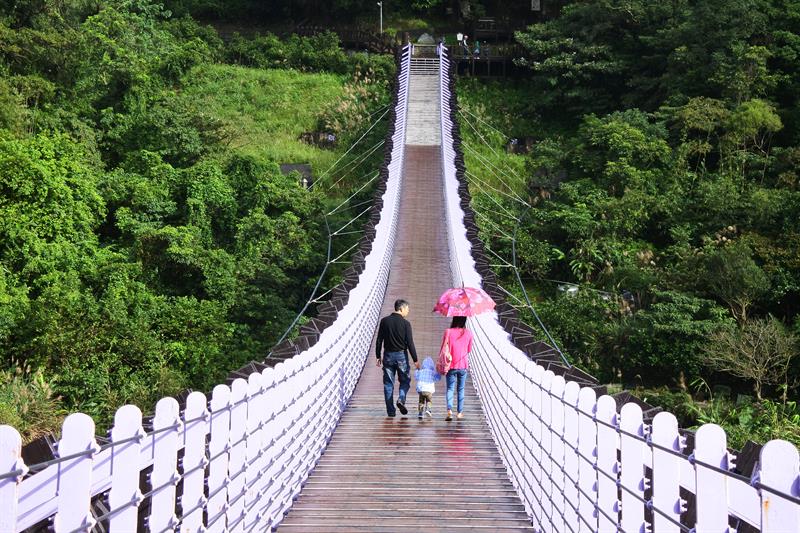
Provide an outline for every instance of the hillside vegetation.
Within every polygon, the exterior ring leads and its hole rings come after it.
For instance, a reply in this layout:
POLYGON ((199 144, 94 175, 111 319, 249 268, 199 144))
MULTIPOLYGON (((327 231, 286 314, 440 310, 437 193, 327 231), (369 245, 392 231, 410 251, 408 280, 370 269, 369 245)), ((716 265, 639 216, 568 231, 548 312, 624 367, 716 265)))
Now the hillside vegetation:
MULTIPOLYGON (((518 265, 527 288, 545 324, 572 361, 610 384, 639 388, 639 395, 676 411, 686 425, 709 421, 725 424, 737 446, 747 438, 763 440, 780 436, 800 443, 800 413, 795 402, 800 382, 800 263, 799 102, 800 6, 793 2, 767 1, 748 2, 712 1, 702 2, 563 2, 561 12, 515 35, 526 51, 517 62, 528 68, 529 77, 514 84, 461 79, 459 85, 460 119, 471 186, 485 241, 504 260, 511 261, 511 237, 517 227, 518 265), (504 151, 509 137, 533 137, 530 154, 511 155, 504 151)), ((503 284, 520 298, 516 303, 533 323, 511 269, 498 268, 503 284)))
MULTIPOLYGON (((76 409, 90 414, 104 427, 119 404, 135 403, 148 412, 156 399, 188 388, 207 391, 244 362, 263 359, 305 302, 324 264, 327 236, 322 216, 360 184, 359 176, 345 176, 336 187, 305 190, 296 175, 283 176, 278 163, 309 163, 317 176, 325 172, 388 103, 394 58, 361 54, 346 56, 333 35, 283 41, 270 35, 221 41, 215 31, 145 0, 71 1, 63 2, 17 2, 0 7, 0 399, 0 422, 17 426, 27 439, 58 429, 61 416, 76 409), (300 141, 302 132, 325 131, 336 135, 336 146, 322 148, 300 141)), ((333 226, 359 212, 343 206, 331 220, 333 226)), ((364 142, 379 142, 386 131, 383 123, 364 142)), ((358 169, 378 168, 379 150, 358 169)), ((340 238, 333 251, 344 251, 350 243, 340 238)), ((354 201, 369 197, 368 187, 354 201)))

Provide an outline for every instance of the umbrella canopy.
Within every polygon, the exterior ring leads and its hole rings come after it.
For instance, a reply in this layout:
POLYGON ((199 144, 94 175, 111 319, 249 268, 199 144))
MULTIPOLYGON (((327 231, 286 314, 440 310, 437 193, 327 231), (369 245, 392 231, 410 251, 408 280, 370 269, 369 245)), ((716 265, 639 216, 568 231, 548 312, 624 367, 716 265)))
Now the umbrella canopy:
POLYGON ((460 316, 474 316, 491 310, 495 308, 495 303, 492 299, 486 292, 479 288, 465 287, 448 289, 441 295, 433 310, 447 317, 460 316))

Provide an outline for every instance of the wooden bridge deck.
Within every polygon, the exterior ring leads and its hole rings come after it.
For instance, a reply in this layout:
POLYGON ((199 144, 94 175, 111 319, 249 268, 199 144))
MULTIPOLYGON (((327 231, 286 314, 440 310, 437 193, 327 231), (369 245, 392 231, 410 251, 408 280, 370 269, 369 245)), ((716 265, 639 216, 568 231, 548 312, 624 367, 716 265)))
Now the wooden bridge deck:
MULTIPOLYGON (((382 374, 370 354, 355 392, 328 447, 278 531, 359 531, 382 532, 409 530, 431 532, 474 531, 533 531, 523 506, 508 478, 504 466, 490 435, 479 401, 471 382, 467 383, 464 420, 445 422, 445 380, 438 382, 434 397, 433 418, 417 419, 415 384, 413 380, 408 399, 409 416, 387 419, 383 397, 382 374)), ((409 300, 416 344, 420 358, 437 354, 442 332, 449 321, 430 312, 438 295, 451 284, 447 244, 445 236, 439 146, 410 146, 406 147, 405 173, 396 246, 383 311, 384 315, 391 312, 393 301, 401 297, 409 300)))

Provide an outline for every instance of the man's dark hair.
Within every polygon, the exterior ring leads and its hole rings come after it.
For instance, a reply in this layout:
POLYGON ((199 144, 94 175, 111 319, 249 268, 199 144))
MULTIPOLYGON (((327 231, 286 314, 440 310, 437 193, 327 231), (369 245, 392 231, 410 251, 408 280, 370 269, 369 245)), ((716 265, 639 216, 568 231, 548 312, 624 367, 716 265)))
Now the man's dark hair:
POLYGON ((452 319, 450 328, 465 328, 466 326, 466 317, 464 316, 454 316, 452 319))
POLYGON ((407 301, 403 299, 397 299, 394 303, 394 309, 395 311, 399 311, 404 307, 409 305, 407 301))

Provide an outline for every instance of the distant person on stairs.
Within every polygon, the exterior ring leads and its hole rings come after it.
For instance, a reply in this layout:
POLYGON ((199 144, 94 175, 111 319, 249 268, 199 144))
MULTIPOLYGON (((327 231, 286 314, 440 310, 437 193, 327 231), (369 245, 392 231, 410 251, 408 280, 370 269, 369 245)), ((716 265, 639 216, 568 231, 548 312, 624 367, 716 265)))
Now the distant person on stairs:
POLYGON ((466 316, 454 316, 450 327, 444 331, 443 342, 447 339, 452 359, 449 370, 446 375, 446 381, 447 389, 446 393, 447 411, 446 421, 452 420, 452 413, 454 396, 457 392, 457 418, 462 419, 463 413, 464 393, 468 367, 468 355, 472 348, 473 333, 466 328, 466 316))
POLYGON ((398 400, 396 404, 398 410, 405 416, 408 412, 405 403, 410 384, 410 369, 408 359, 409 351, 414 362, 416 369, 421 369, 413 340, 411 324, 406 320, 410 310, 408 302, 402 299, 394 301, 394 312, 380 321, 376 344, 377 366, 383 366, 383 372, 384 394, 388 417, 396 417, 395 405, 393 401, 393 393, 395 377, 399 378, 399 389, 398 400), (383 357, 380 356, 383 348, 383 357))

